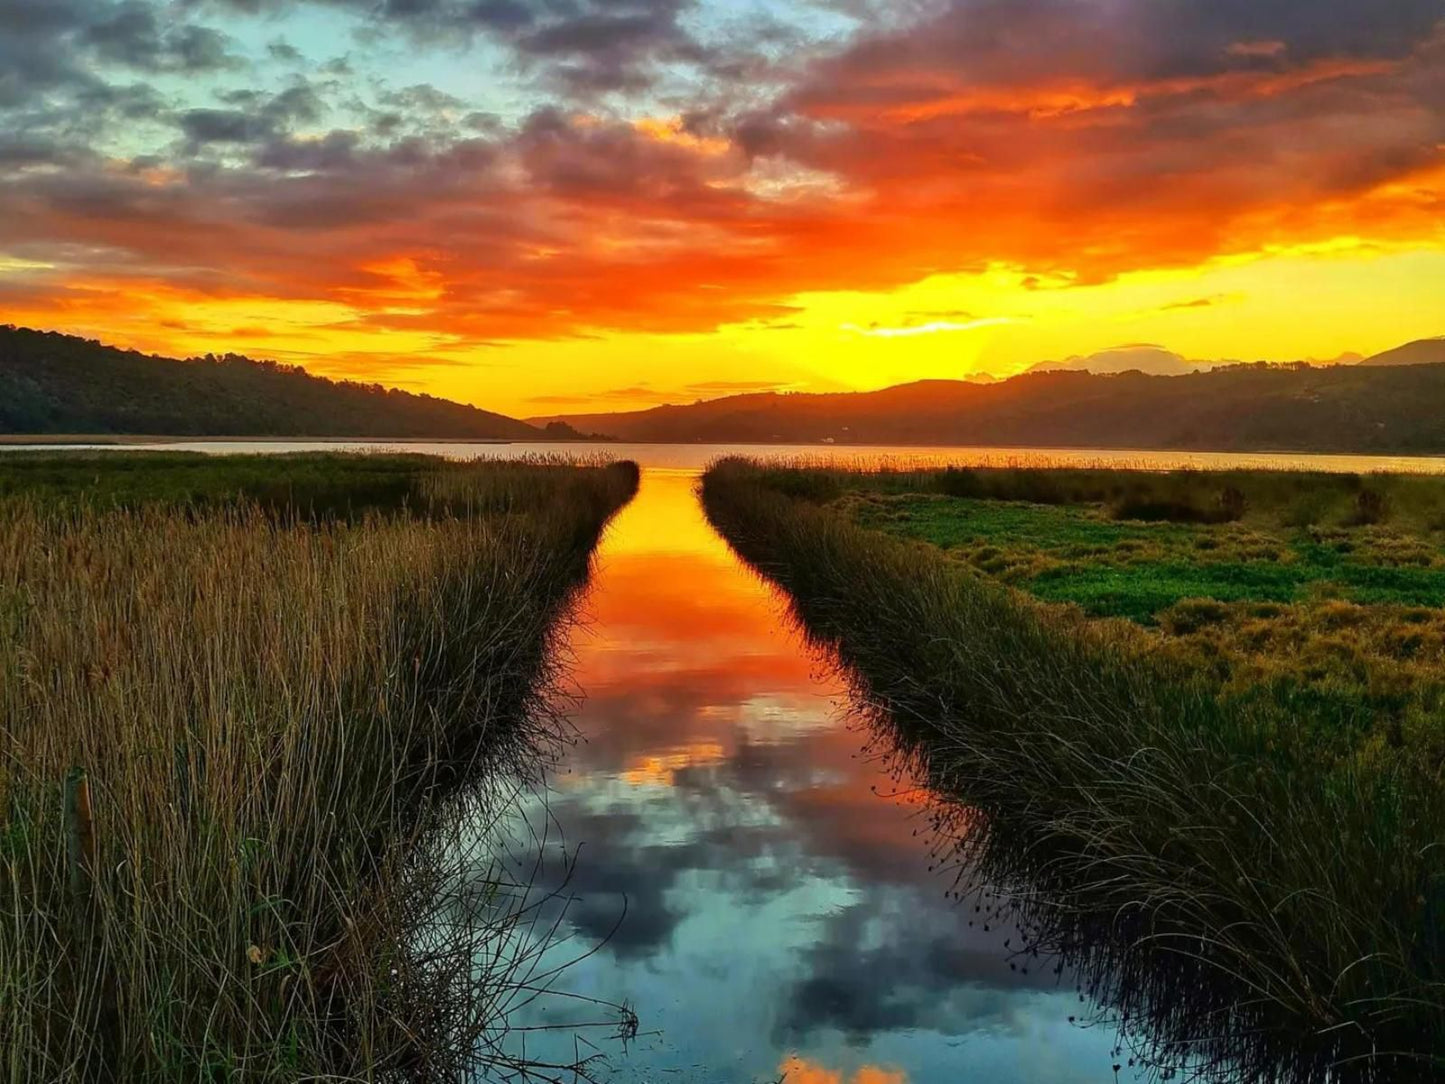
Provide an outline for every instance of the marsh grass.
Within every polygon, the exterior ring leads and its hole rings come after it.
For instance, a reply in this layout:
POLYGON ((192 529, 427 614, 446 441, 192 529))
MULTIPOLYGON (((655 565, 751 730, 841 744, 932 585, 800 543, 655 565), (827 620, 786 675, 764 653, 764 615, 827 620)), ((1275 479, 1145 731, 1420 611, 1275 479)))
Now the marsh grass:
POLYGON ((185 452, 79 451, 9 451, 0 456, 0 500, 31 499, 53 508, 132 509, 161 506, 188 513, 207 508, 247 504, 285 521, 358 520, 379 511, 434 517, 446 514, 534 511, 560 495, 533 468, 606 465, 608 460, 537 455, 501 461, 443 459, 423 454, 379 450, 362 453, 319 452, 217 455, 185 452))
POLYGON ((1390 522, 1414 530, 1445 530, 1445 476, 1421 473, 1358 473, 1262 469, 1198 469, 1154 470, 1141 463, 1138 467, 1010 466, 944 467, 896 467, 884 461, 866 466, 841 466, 802 458, 765 467, 767 485, 815 501, 833 500, 848 493, 920 494, 1049 505, 1097 505, 1112 519, 1199 524, 1245 522, 1302 527, 1357 526, 1390 522))
MULTIPOLYGON (((1016 587, 1053 608, 1053 621, 1093 619, 1118 651, 1154 655, 1173 662, 1229 700, 1269 700, 1300 719, 1310 720, 1309 743, 1317 759, 1390 759, 1445 785, 1445 668, 1438 648, 1445 608, 1445 537, 1420 520, 1291 528, 1288 495, 1316 484, 1340 496, 1339 517, 1350 522, 1349 482, 1316 475, 1296 481, 1270 478, 1275 505, 1260 500, 1246 521, 1225 523, 1118 520, 1106 504, 1040 504, 1016 500, 947 496, 936 492, 939 475, 916 472, 908 483, 924 492, 895 492, 893 476, 859 476, 830 505, 864 527, 934 546, 968 569, 1016 587)), ((1182 473, 1169 484, 1178 486, 1198 477, 1203 492, 1264 493, 1249 471, 1233 486, 1230 475, 1182 473)), ((1417 509, 1445 485, 1445 479, 1411 478, 1417 509)), ((1084 493, 1099 498, 1124 484, 1097 482, 1084 493)), ((1398 479, 1380 475, 1371 483, 1387 493, 1398 479)))
POLYGON ((1058 917, 1075 947, 1093 945, 1120 978, 1107 993, 1157 1024, 1167 1058, 1199 1060, 1260 1080, 1434 1080, 1445 1059, 1445 796, 1406 761, 1316 756, 1317 720, 1269 700, 1228 701, 1183 665, 1121 648, 1116 630, 1030 603, 1005 585, 965 570, 938 551, 866 529, 826 504, 848 492, 846 477, 799 477, 733 459, 709 470, 701 489, 708 516, 742 556, 788 591, 807 631, 839 656, 883 725, 923 759, 934 790, 979 812, 956 844, 993 857, 983 870, 1058 917), (1192 996, 1160 1000, 1177 983, 1192 996))
MULTIPOLYGON (((636 489, 636 467, 523 463, 430 467, 409 461, 385 502, 338 500, 339 517, 234 492, 228 480, 256 465, 206 462, 196 468, 224 482, 201 494, 128 464, 84 497, 35 487, 0 504, 0 1080, 134 1080, 452 1079, 488 1056, 520 963, 475 952, 528 915, 530 900, 498 883, 481 889, 490 904, 446 937, 417 937, 458 889, 433 837, 459 783, 531 766, 560 735, 546 711, 554 637, 605 521, 636 489), (94 801, 93 857, 75 848, 62 794, 68 774, 83 769, 94 801)), ((305 461, 333 498, 379 464, 335 456, 305 461)), ((269 460, 267 484, 282 484, 290 464, 269 460)))

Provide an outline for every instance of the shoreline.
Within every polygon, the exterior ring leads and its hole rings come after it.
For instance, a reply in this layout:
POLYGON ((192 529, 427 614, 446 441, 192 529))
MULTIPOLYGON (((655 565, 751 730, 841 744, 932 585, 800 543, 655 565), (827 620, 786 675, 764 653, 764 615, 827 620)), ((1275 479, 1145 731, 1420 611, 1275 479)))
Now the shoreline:
POLYGON ((915 451, 958 451, 1039 453, 1240 456, 1281 456, 1434 460, 1445 461, 1445 451, 1383 451, 1377 450, 1264 447, 1254 448, 1229 448, 1078 445, 843 442, 726 439, 678 441, 617 437, 570 439, 489 438, 461 436, 384 436, 226 435, 68 434, 0 434, 0 447, 130 446, 160 444, 241 443, 267 444, 290 443, 327 444, 465 444, 486 445, 583 444, 670 447, 769 447, 811 449, 824 453, 835 450, 880 449, 915 451))

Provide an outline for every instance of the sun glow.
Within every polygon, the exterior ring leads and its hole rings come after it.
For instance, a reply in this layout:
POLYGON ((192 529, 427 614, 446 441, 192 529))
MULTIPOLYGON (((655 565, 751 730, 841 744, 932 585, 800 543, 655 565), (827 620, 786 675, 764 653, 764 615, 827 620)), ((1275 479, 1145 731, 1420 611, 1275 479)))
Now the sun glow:
MULTIPOLYGON (((149 93, 126 68, 85 58, 106 88, 57 86, 55 116, 96 114, 93 124, 25 132, 0 161, 0 319, 173 355, 234 351, 304 365, 325 374, 403 385, 522 416, 645 408, 750 390, 845 391, 929 378, 1011 375, 1041 363, 1144 341, 1204 361, 1328 359, 1445 333, 1445 149, 1436 106, 1445 30, 1413 8, 1381 12, 1349 48, 1327 47, 1285 8, 1256 19, 1197 22, 1142 0, 1043 11, 1026 5, 964 20, 965 5, 924 5, 893 20, 818 20, 783 2, 769 8, 800 19, 776 41, 727 46, 661 14, 667 34, 629 45, 630 22, 605 49, 578 25, 444 48, 410 23, 356 42, 345 64, 330 58, 331 42, 362 26, 349 10, 278 14, 266 30, 232 4, 215 29, 240 55, 165 58, 149 93), (282 49, 272 29, 300 35, 282 49)), ((68 48, 87 34, 40 28, 30 48, 68 48)), ((702 24, 725 36, 736 28, 712 0, 701 0, 702 24)))

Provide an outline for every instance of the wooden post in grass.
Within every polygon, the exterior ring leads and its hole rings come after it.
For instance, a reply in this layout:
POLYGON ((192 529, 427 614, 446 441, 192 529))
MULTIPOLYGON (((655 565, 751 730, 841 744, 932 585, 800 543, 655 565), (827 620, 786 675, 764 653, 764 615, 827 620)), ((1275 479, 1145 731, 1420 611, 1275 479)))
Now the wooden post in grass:
POLYGON ((90 900, 96 860, 96 844, 91 791, 88 776, 84 768, 76 766, 69 771, 65 780, 64 799, 70 890, 78 918, 83 918, 86 914, 90 900))

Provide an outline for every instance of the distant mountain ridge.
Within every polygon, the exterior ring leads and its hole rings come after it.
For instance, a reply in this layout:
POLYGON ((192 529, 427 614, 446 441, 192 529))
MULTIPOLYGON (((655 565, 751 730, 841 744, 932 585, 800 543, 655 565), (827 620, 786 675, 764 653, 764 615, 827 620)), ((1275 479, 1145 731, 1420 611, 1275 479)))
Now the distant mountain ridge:
POLYGON ((1362 360, 1358 364, 1372 367, 1389 366, 1445 364, 1445 337, 1439 337, 1414 341, 1362 360))
POLYGON ((1100 374, 1136 371, 1154 375, 1183 375, 1209 367, 1209 363, 1189 361, 1182 356, 1158 345, 1139 343, 1116 347, 1085 356, 1074 356, 1062 361, 1045 361, 1030 367, 1026 372, 1082 371, 1100 374))
POLYGON ((0 326, 0 434, 131 434, 175 436, 424 438, 538 440, 576 436, 560 427, 550 433, 513 418, 431 396, 314 376, 297 367, 230 355, 181 361, 117 349, 75 336, 0 326))
POLYGON ((74 336, 0 325, 0 434, 61 434, 494 440, 569 440, 587 433, 610 439, 662 442, 832 443, 1361 452, 1380 454, 1445 454, 1445 338, 1420 340, 1355 363, 1322 366, 1239 364, 1203 369, 1160 347, 1139 344, 1040 366, 1022 376, 996 381, 924 381, 871 392, 814 394, 762 392, 627 413, 575 414, 520 420, 435 397, 311 375, 298 367, 230 355, 181 361, 126 351, 74 336))
POLYGON ((553 419, 623 440, 673 442, 839 443, 1247 451, 1303 451, 1384 454, 1445 454, 1445 365, 1267 365, 1260 362, 1169 376, 1129 372, 1101 375, 1076 370, 1042 371, 992 383, 938 380, 858 393, 756 393, 682 406, 664 406, 631 413, 566 415, 553 419))

